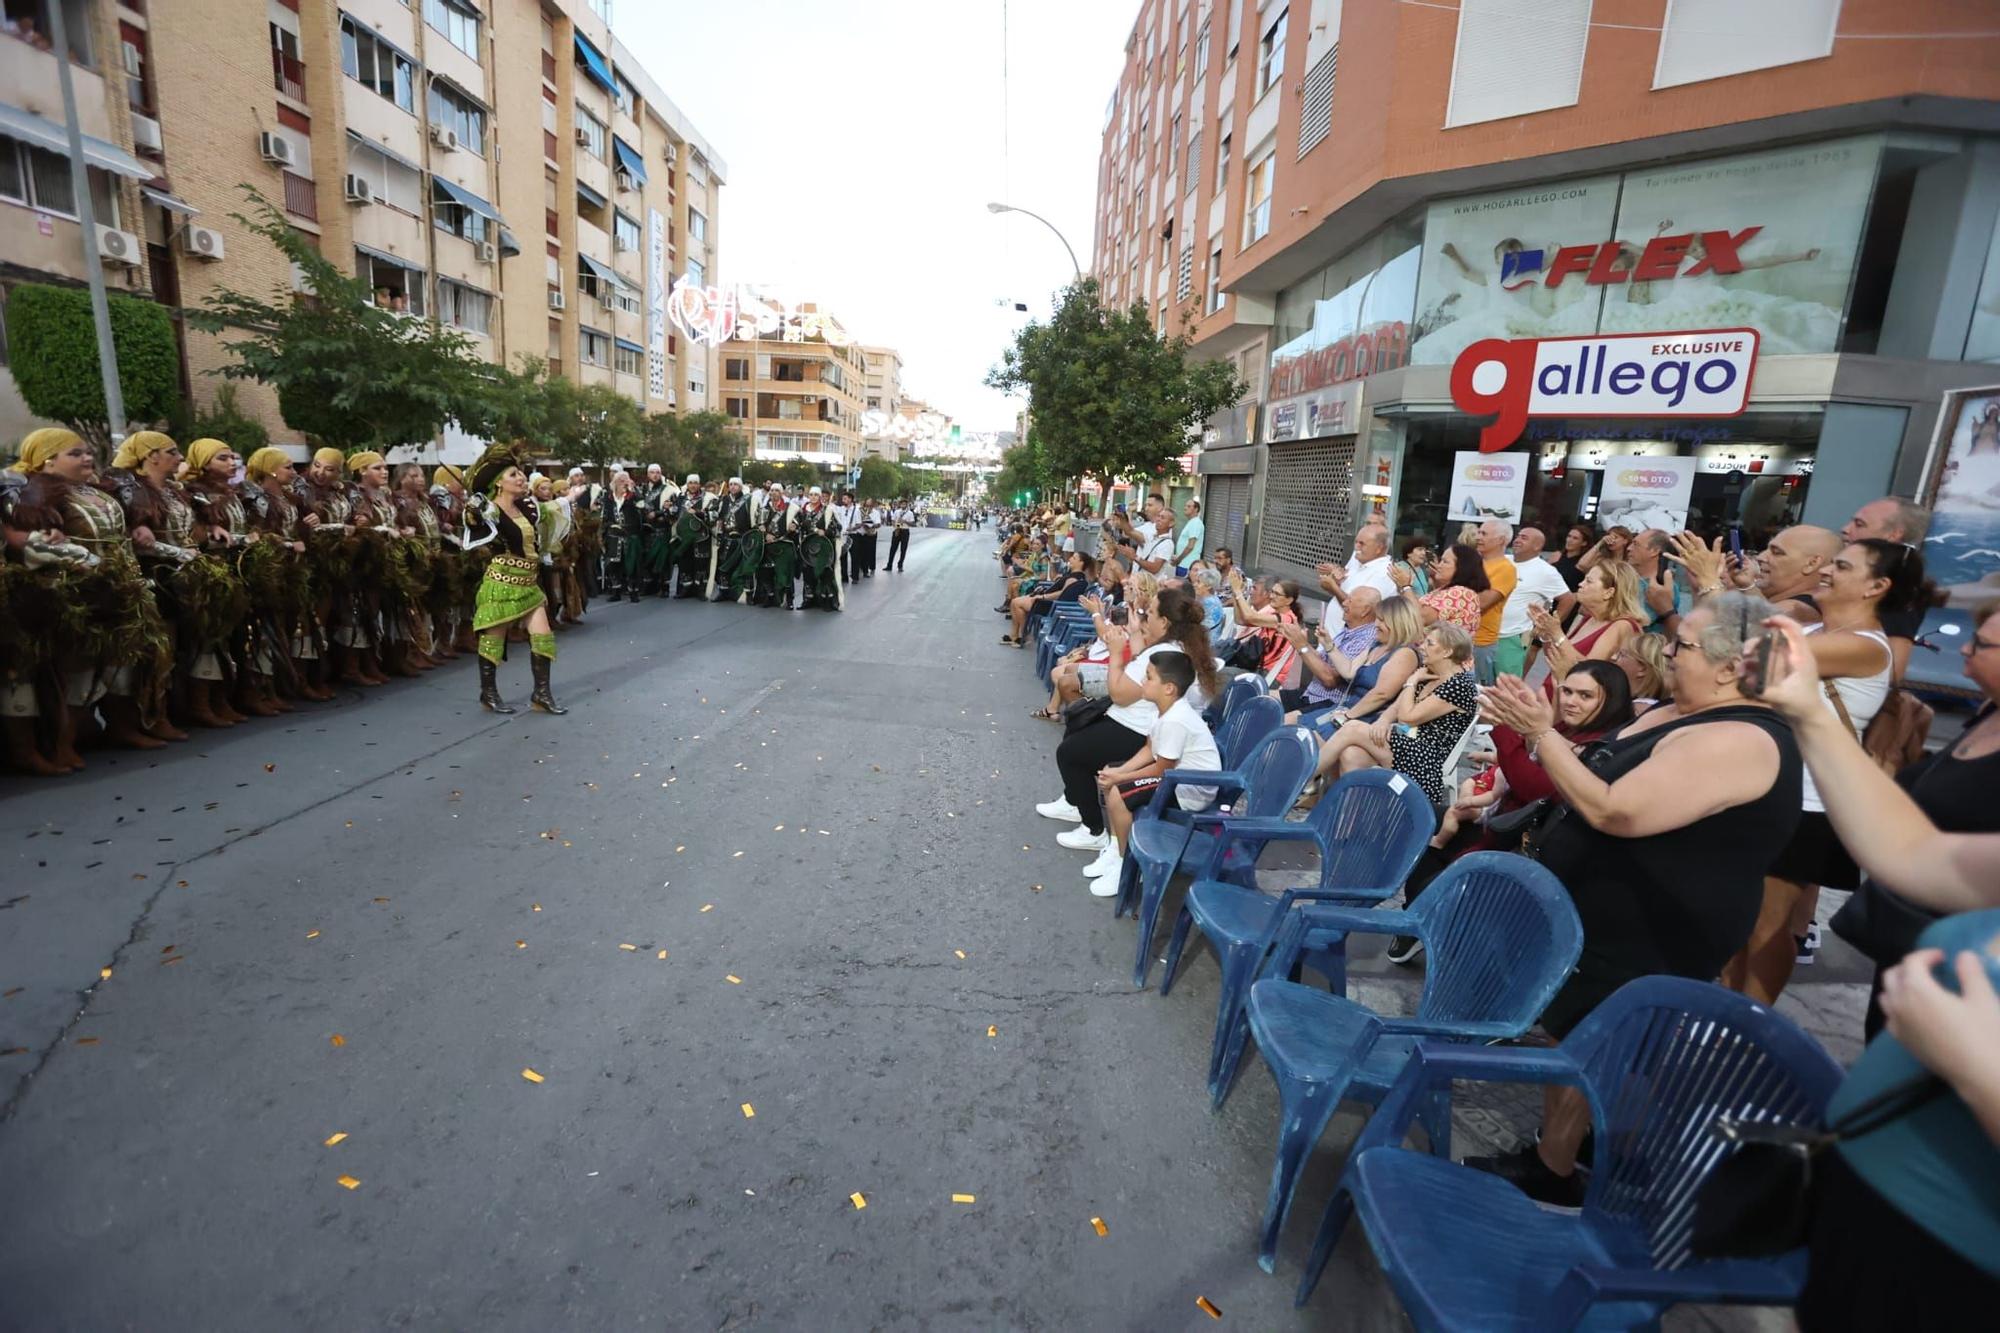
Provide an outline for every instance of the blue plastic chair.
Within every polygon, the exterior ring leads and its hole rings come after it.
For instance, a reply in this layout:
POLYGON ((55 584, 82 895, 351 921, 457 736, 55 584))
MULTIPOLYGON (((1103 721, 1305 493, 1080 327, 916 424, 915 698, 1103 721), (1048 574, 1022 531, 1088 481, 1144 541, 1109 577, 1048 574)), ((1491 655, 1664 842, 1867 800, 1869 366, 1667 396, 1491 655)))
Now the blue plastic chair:
POLYGON ((1257 743, 1282 726, 1283 708, 1280 700, 1269 696, 1256 696, 1249 699, 1233 711, 1213 735, 1225 769, 1240 766, 1257 743))
MULTIPOLYGON (((1292 1203, 1300 1169, 1343 1099, 1376 1104, 1387 1094, 1423 1037, 1463 1042, 1518 1038, 1535 1022, 1575 965, 1583 943, 1582 926, 1567 891, 1546 868, 1511 853, 1483 852, 1465 856, 1448 868, 1408 912, 1311 905, 1299 909, 1288 925, 1313 932, 1412 934, 1425 941, 1427 959, 1423 993, 1414 1017, 1379 1017, 1343 996, 1273 976, 1257 981, 1249 990, 1245 1018, 1279 1090, 1282 1108, 1279 1146, 1266 1206, 1258 1264, 1272 1272, 1278 1239, 1292 1203)), ((1435 1098, 1417 1109, 1436 1155, 1449 1155, 1449 1103, 1435 1098)))
POLYGON ((1149 807, 1130 827, 1115 916, 1136 907, 1139 930, 1133 985, 1143 987, 1149 970, 1152 942, 1160 906, 1175 870, 1186 863, 1197 878, 1220 878, 1225 870, 1251 875, 1264 840, 1253 836, 1226 842, 1216 835, 1235 820, 1247 818, 1278 820, 1297 800, 1317 761, 1318 746, 1303 728, 1282 726, 1251 749, 1237 769, 1211 773, 1174 769, 1164 774, 1149 807), (1231 813, 1182 811, 1175 797, 1177 788, 1190 785, 1216 788, 1216 806, 1228 801, 1231 813))
POLYGON ((1234 711, 1249 699, 1266 695, 1267 691, 1262 678, 1253 674, 1244 674, 1231 679, 1223 690, 1221 697, 1210 704, 1203 718, 1217 736, 1234 711))
POLYGON ((1329 900, 1371 904, 1389 897, 1401 888, 1437 825, 1434 811, 1420 784, 1392 770, 1370 769, 1350 774, 1337 781, 1304 821, 1272 820, 1232 822, 1227 837, 1311 843, 1319 853, 1320 877, 1316 886, 1272 896, 1254 886, 1217 880, 1198 880, 1187 893, 1168 946, 1160 993, 1169 993, 1192 927, 1198 926, 1214 948, 1223 974, 1208 1074, 1209 1092, 1216 1108, 1226 1099, 1248 1033, 1242 1022, 1243 999, 1295 902, 1329 900))
POLYGON ((1706 1178, 1733 1150, 1710 1131, 1718 1115, 1816 1126, 1842 1074, 1837 1064, 1793 1022, 1733 991, 1683 978, 1655 975, 1630 982, 1609 997, 1554 1049, 1465 1047, 1424 1041, 1355 1144, 1316 1237, 1296 1301, 1308 1299, 1350 1216, 1357 1212, 1379 1263, 1419 1330, 1522 1330, 1654 1327, 1665 1308, 1681 1302, 1788 1305, 1797 1300, 1805 1273, 1802 1252, 1770 1259, 1701 1260, 1691 1253, 1692 1199, 1706 1178), (1573 1216, 1545 1210, 1500 1177, 1399 1146, 1426 1101, 1449 1098, 1453 1079, 1579 1086, 1591 1105, 1595 1159, 1582 1210, 1573 1216))

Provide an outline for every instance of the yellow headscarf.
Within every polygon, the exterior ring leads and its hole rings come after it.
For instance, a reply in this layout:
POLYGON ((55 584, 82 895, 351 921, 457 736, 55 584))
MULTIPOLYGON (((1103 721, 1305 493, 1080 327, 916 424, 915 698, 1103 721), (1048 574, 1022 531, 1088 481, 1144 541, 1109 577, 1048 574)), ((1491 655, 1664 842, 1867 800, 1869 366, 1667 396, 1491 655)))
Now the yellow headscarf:
POLYGON ((246 462, 246 473, 250 479, 261 482, 291 461, 290 457, 281 449, 270 445, 255 451, 246 462))
POLYGON ((349 456, 345 463, 350 474, 358 477, 366 467, 385 462, 384 456, 380 453, 372 451, 362 451, 349 456))
POLYGON ((314 453, 311 461, 316 464, 333 467, 339 469, 345 467, 345 457, 338 448, 324 447, 314 453))
POLYGON ((18 458, 11 470, 25 474, 39 473, 51 459, 80 442, 82 438, 74 432, 64 428, 51 427, 34 430, 23 438, 18 458))
POLYGON ((451 464, 442 464, 433 471, 431 482, 433 486, 441 487, 455 481, 462 489, 466 484, 462 470, 451 464))
POLYGON ((216 456, 232 448, 227 443, 213 438, 202 438, 191 443, 185 448, 184 462, 180 475, 183 480, 199 479, 216 456))
POLYGON ((156 453, 176 447, 174 440, 166 434, 155 431, 139 431, 131 434, 121 444, 112 461, 112 467, 127 470, 136 469, 144 459, 156 453))

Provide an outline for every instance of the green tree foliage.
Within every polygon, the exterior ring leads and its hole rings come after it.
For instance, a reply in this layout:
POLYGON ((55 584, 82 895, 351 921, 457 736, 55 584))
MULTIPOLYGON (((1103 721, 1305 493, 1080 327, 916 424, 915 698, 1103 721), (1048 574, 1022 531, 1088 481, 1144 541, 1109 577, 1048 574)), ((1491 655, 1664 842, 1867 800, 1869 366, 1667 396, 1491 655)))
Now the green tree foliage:
POLYGON ((345 452, 432 440, 448 420, 478 420, 484 411, 494 372, 465 335, 429 320, 407 317, 375 305, 365 281, 343 273, 287 222, 283 213, 253 187, 245 186, 252 213, 231 215, 281 252, 302 275, 307 297, 283 287, 262 297, 221 288, 187 316, 195 327, 220 335, 236 361, 214 373, 273 385, 288 424, 345 452))
POLYGON ((586 385, 573 391, 571 412, 565 423, 563 460, 572 464, 599 465, 633 458, 641 446, 645 416, 635 401, 609 385, 586 385))
POLYGON ((859 480, 855 489, 858 498, 868 500, 889 499, 914 493, 918 487, 914 486, 903 468, 891 460, 879 457, 868 457, 862 461, 859 480))
MULTIPOLYGON (((62 422, 105 453, 110 441, 93 317, 88 290, 29 283, 11 288, 6 303, 6 329, 12 373, 26 406, 38 416, 62 422)), ((169 311, 154 302, 114 293, 108 303, 120 385, 127 419, 136 426, 168 419, 179 405, 178 355, 169 311)))
POLYGON ((269 444, 269 433, 262 423, 242 409, 237 400, 234 384, 225 384, 218 387, 212 406, 205 409, 193 407, 184 401, 170 419, 172 435, 184 444, 202 438, 220 439, 243 459, 269 444))
POLYGON ((718 483, 740 474, 749 443, 734 419, 721 412, 708 410, 682 414, 660 414, 645 418, 643 440, 635 456, 642 463, 659 462, 666 474, 678 482, 690 472, 697 473, 708 483, 718 483))
POLYGON ((1129 475, 1154 476, 1172 472, 1208 417, 1239 400, 1246 387, 1228 363, 1191 361, 1186 332, 1165 339, 1155 333, 1148 310, 1139 303, 1121 311, 1104 307, 1096 279, 1087 277, 1065 288, 1050 323, 1032 323, 1021 330, 985 382, 1004 391, 1029 393, 1040 454, 1049 477, 1093 476, 1106 480, 1129 475))
POLYGON ((517 370, 485 366, 478 394, 461 411, 457 418, 464 429, 485 439, 539 443, 552 442, 565 431, 565 422, 577 413, 575 385, 563 377, 548 374, 546 359, 525 354, 517 359, 517 370))
POLYGON ((1052 472, 1036 433, 1031 430, 1026 440, 1003 451, 999 471, 988 481, 989 493, 1007 498, 1010 504, 1016 496, 1024 494, 1036 496, 1045 488, 1059 485, 1062 479, 1052 472))

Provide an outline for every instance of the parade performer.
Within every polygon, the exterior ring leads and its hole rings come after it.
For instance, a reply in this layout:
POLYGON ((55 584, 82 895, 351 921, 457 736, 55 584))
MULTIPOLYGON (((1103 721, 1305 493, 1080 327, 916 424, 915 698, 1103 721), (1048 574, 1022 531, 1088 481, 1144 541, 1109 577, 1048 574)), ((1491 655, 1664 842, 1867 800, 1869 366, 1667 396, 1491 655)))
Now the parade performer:
POLYGON ((428 571, 423 566, 421 549, 402 540, 416 534, 402 530, 388 485, 388 465, 380 452, 362 451, 347 458, 353 521, 363 532, 374 557, 377 577, 361 586, 362 620, 376 638, 376 657, 380 670, 392 676, 411 677, 435 664, 413 660, 408 620, 414 605, 420 605, 428 582, 428 571))
POLYGON ((669 578, 677 571, 679 578, 677 597, 704 596, 712 557, 715 497, 705 493, 699 473, 688 473, 679 497, 670 509, 672 520, 669 578))
POLYGON ((333 699, 334 691, 315 680, 324 645, 324 629, 314 620, 313 575, 307 559, 307 538, 318 519, 302 509, 295 498, 296 468, 283 450, 268 446, 254 451, 245 463, 246 483, 240 496, 254 526, 267 538, 243 551, 241 569, 263 640, 260 651, 275 669, 268 673, 294 695, 318 702, 333 699))
MULTIPOLYGON (((168 635, 175 670, 168 694, 179 690, 185 700, 181 714, 205 726, 234 725, 214 715, 207 691, 208 682, 222 680, 213 651, 204 651, 204 642, 226 639, 227 626, 213 627, 207 635, 188 613, 196 606, 215 606, 217 598, 202 595, 220 583, 226 585, 226 573, 214 557, 202 554, 195 508, 175 474, 183 459, 180 446, 160 432, 138 431, 125 438, 99 484, 122 506, 141 569, 153 585, 155 601, 168 635)), ((164 740, 186 739, 163 707, 149 731, 164 740)))
POLYGON ((762 539, 755 601, 762 606, 779 606, 787 610, 793 609, 793 586, 798 552, 797 539, 791 528, 795 507, 786 499, 782 484, 774 480, 768 485, 763 504, 754 519, 762 539))
MULTIPOLYGON (((251 536, 248 516, 237 494, 234 479, 241 460, 225 442, 207 437, 188 443, 178 478, 195 512, 197 537, 202 551, 211 558, 187 563, 176 574, 172 599, 181 608, 181 624, 195 632, 198 653, 191 682, 198 698, 205 694, 212 713, 226 725, 244 722, 251 716, 276 715, 251 686, 246 650, 248 595, 236 566, 237 555, 251 536)), ((195 721, 215 725, 194 712, 195 721)))
POLYGON ((660 464, 649 464, 647 471, 647 482, 640 495, 640 510, 643 526, 643 547, 641 559, 645 591, 664 597, 669 596, 671 577, 671 524, 669 508, 679 489, 666 480, 660 464))
POLYGON ((430 500, 422 466, 404 462, 393 469, 390 495, 402 544, 411 547, 409 601, 403 620, 412 665, 434 667, 454 656, 438 638, 437 627, 441 611, 449 602, 449 573, 442 568, 442 523, 430 500))
POLYGON ((601 591, 600 574, 605 553, 606 528, 605 521, 606 487, 590 481, 583 467, 571 467, 568 476, 572 530, 570 545, 573 567, 577 574, 580 597, 577 613, 579 617, 587 611, 590 600, 601 591))
POLYGON ((94 451, 76 433, 60 428, 42 428, 26 435, 13 470, 26 478, 10 521, 23 531, 44 533, 44 542, 23 548, 44 553, 51 623, 43 630, 60 686, 50 710, 57 723, 51 763, 70 771, 84 766, 74 746, 78 735, 94 727, 90 709, 101 702, 108 739, 132 749, 155 749, 167 743, 147 729, 161 706, 172 663, 169 635, 138 564, 121 505, 97 486, 94 451))
POLYGON ((561 632, 576 623, 581 613, 581 587, 576 573, 573 545, 575 534, 575 513, 572 506, 577 490, 559 493, 553 478, 538 474, 531 478, 530 493, 537 506, 537 540, 540 551, 540 579, 554 628, 561 632))
POLYGON ((621 471, 613 476, 608 522, 616 540, 616 556, 613 566, 617 571, 618 585, 611 590, 614 602, 622 592, 628 601, 636 603, 640 598, 645 530, 642 495, 629 473, 621 471))
POLYGON ((893 527, 888 556, 884 566, 885 570, 901 571, 906 563, 911 533, 916 521, 916 515, 909 499, 905 497, 896 503, 891 509, 889 517, 893 527))
POLYGON ((831 610, 842 610, 843 592, 838 575, 841 545, 847 539, 835 510, 827 504, 820 487, 810 487, 804 504, 798 508, 794 521, 794 531, 798 538, 804 585, 803 608, 820 607, 831 610))
POLYGON ((861 525, 858 532, 850 529, 850 540, 859 543, 860 557, 855 563, 860 567, 862 577, 871 578, 876 571, 879 541, 879 529, 886 523, 887 511, 880 500, 864 501, 861 507, 861 525))
POLYGON ((466 493, 462 471, 452 464, 441 464, 433 470, 428 500, 438 525, 439 544, 435 562, 433 610, 433 641, 447 660, 471 650, 471 612, 481 570, 464 548, 464 512, 466 493))
MULTIPOLYGON (((864 509, 856 503, 852 489, 842 489, 833 510, 844 531, 850 535, 860 533, 864 509)), ((858 583, 862 576, 862 551, 858 541, 850 536, 850 540, 842 545, 840 561, 840 576, 842 584, 858 583)))
POLYGON ((497 668, 505 656, 507 628, 520 621, 528 628, 534 688, 530 703, 534 710, 559 715, 568 711, 557 704, 550 690, 550 669, 556 654, 556 641, 538 581, 537 506, 531 496, 524 462, 532 457, 528 449, 492 444, 468 472, 468 483, 476 498, 467 508, 467 521, 474 543, 491 543, 494 550, 480 587, 474 621, 478 637, 481 706, 495 713, 516 711, 502 700, 497 685, 497 668))
POLYGON ((381 564, 377 542, 356 526, 353 499, 345 481, 345 456, 336 448, 319 448, 294 490, 303 511, 317 518, 306 539, 315 577, 316 619, 328 629, 329 651, 325 662, 343 684, 377 686, 388 682, 375 661, 375 639, 367 620, 363 589, 379 575, 381 564))
POLYGON ((728 598, 740 598, 746 593, 754 574, 754 564, 747 575, 740 571, 744 556, 744 538, 750 529, 751 497, 746 494, 740 477, 731 477, 717 507, 714 525, 707 592, 710 600, 719 602, 728 598))

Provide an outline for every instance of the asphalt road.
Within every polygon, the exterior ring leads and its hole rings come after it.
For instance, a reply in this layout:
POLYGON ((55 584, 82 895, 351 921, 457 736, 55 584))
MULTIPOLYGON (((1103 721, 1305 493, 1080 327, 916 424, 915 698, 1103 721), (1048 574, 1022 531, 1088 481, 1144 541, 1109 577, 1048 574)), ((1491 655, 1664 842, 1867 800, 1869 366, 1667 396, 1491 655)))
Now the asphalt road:
MULTIPOLYGON (((1354 1118, 1340 1117, 1312 1168, 1275 1278, 1256 1269, 1253 1246, 1276 1136, 1276 1102, 1255 1055, 1230 1106, 1211 1116, 1201 1085, 1213 1014, 1214 963, 1201 956, 1169 999, 1129 986, 1134 927, 1084 891, 1082 862, 1029 807, 1054 793, 1054 727, 1026 718, 1038 695, 1024 655, 1000 647, 991 534, 919 533, 905 575, 878 574, 837 616, 682 603, 603 606, 563 639, 554 677, 568 717, 482 714, 471 663, 147 756, 98 754, 82 776, 0 788, 0 1327, 28 1329, 743 1328, 1208 1328, 1201 1295, 1237 1328, 1402 1327, 1363 1243, 1352 1233, 1310 1308, 1294 1312, 1291 1287, 1354 1118)), ((501 676, 510 698, 525 704, 528 665, 517 655, 501 676)))

